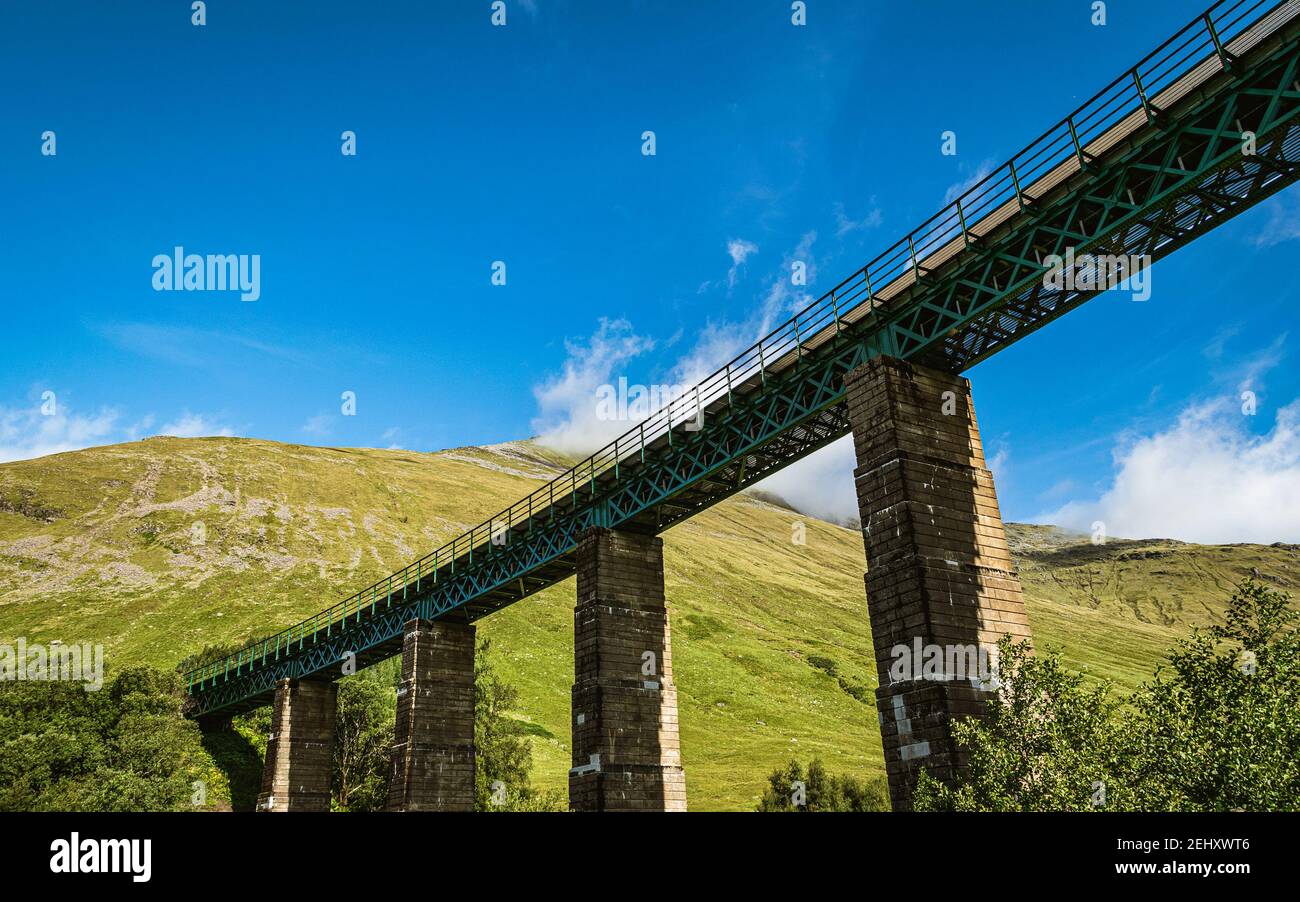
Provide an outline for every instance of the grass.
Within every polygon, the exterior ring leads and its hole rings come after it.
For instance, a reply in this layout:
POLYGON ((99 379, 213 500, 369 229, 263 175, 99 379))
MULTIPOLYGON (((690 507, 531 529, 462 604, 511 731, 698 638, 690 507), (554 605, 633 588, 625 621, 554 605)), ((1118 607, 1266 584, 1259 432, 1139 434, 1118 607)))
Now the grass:
MULTIPOLYGON (((530 443, 429 453, 367 449, 321 448, 233 438, 155 439, 0 465, 0 640, 103 642, 109 668, 142 662, 168 668, 205 645, 240 640, 306 617, 392 571, 511 503, 564 466, 565 460, 530 443)), ((665 564, 689 799, 695 810, 753 808, 769 771, 793 758, 821 757, 829 770, 874 780, 883 769, 874 701, 875 677, 863 586, 864 556, 859 532, 808 518, 762 499, 742 494, 665 533, 665 564), (793 521, 807 523, 806 545, 791 542, 793 521)), ((1113 540, 1102 547, 1050 527, 1009 526, 1037 645, 1060 647, 1070 665, 1129 688, 1150 677, 1164 650, 1178 637, 1219 617, 1232 585, 1257 567, 1272 582, 1293 593, 1300 582, 1300 557, 1295 546, 1200 546, 1160 540, 1113 540)), ((569 765, 573 585, 560 584, 479 622, 480 633, 494 641, 500 674, 520 691, 518 716, 533 736, 535 786, 563 789, 569 765)), ((221 754, 248 755, 242 744, 221 754)))

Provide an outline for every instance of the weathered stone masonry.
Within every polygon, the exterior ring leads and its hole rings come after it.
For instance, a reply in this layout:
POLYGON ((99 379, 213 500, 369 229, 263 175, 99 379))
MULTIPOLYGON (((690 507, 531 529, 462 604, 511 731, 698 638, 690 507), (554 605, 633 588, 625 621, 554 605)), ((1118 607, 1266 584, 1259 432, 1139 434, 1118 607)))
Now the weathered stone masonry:
POLYGON ((953 744, 950 728, 952 718, 984 712, 989 690, 968 680, 904 680, 891 685, 892 648, 912 645, 918 636, 924 645, 993 647, 1005 633, 1024 640, 1030 635, 1020 584, 1007 545, 991 475, 986 466, 967 379, 889 358, 876 358, 846 375, 847 401, 858 465, 854 472, 868 565, 866 588, 879 680, 877 698, 891 799, 896 810, 910 810, 913 786, 922 768, 943 779, 951 779, 966 763, 953 744))
POLYGON ((412 620, 406 624, 402 656, 402 679, 399 686, 388 805, 389 811, 472 811, 474 806, 475 764, 474 731, 474 677, 475 629, 472 625, 443 621, 412 620))
POLYGON ((569 779, 571 808, 581 811, 650 810, 686 810, 685 780, 680 757, 676 691, 672 677, 670 630, 664 591, 662 539, 656 537, 606 529, 591 529, 580 540, 577 552, 577 604, 575 610, 575 681, 572 692, 572 729, 573 765, 569 779))
POLYGON ((264 766, 262 786, 257 803, 257 811, 330 811, 332 760, 335 729, 337 687, 333 682, 287 679, 277 683, 273 705, 272 724, 264 766))

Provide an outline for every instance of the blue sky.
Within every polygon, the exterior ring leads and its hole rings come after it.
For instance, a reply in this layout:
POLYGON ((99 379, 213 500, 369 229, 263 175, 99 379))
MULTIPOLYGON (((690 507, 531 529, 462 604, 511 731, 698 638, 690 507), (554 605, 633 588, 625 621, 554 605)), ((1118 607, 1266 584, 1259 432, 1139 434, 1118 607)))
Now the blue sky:
MULTIPOLYGON (((155 435, 228 433, 297 443, 435 449, 546 434, 584 442, 599 383, 672 383, 711 370, 799 300, 787 283, 789 261, 807 259, 816 296, 940 208, 948 191, 1004 160, 1201 11, 1187 2, 1115 0, 1098 28, 1086 0, 890 3, 809 0, 807 26, 793 27, 785 0, 677 3, 507 0, 507 25, 493 28, 489 2, 208 2, 206 26, 192 26, 189 2, 46 2, 0 8, 5 115, 0 118, 1 272, 8 331, 0 372, 0 459, 155 435), (190 252, 261 255, 261 298, 245 304, 234 293, 153 291, 151 260, 180 244, 190 252), (958 155, 940 154, 940 134, 956 132, 958 155), (340 153, 342 131, 356 132, 356 156, 340 153), (56 393, 57 415, 39 415, 44 391, 56 393), (40 154, 44 131, 56 132, 57 156, 40 154), (656 132, 656 155, 641 155, 643 131, 656 132), (344 391, 356 393, 356 416, 341 415, 344 391), (491 265, 506 263, 506 285, 491 285, 491 265)), ((1146 304, 1111 292, 968 373, 1007 519, 1106 520, 1111 534, 1300 542, 1300 372, 1296 367, 1300 203, 1293 188, 1157 265, 1146 304), (1258 413, 1241 416, 1237 397, 1245 387, 1258 392, 1258 413)), ((848 450, 840 445, 777 480, 777 489, 833 515, 852 511, 848 450)))

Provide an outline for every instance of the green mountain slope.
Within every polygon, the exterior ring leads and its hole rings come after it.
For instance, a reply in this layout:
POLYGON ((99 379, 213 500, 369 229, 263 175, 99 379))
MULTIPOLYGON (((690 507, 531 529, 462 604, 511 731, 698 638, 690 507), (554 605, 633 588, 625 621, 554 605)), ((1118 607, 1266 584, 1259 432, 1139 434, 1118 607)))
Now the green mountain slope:
MULTIPOLYGON (((308 447, 234 438, 155 439, 0 465, 0 640, 103 642, 109 669, 142 662, 168 668, 205 645, 245 639, 309 615, 396 569, 499 510, 566 466, 562 457, 528 442, 434 453, 308 447)), ((870 639, 863 586, 864 553, 858 532, 805 517, 767 499, 741 495, 665 533, 667 578, 688 790, 694 810, 753 807, 768 771, 793 757, 821 756, 829 768, 873 779, 882 771, 870 639), (806 545, 792 542, 793 522, 806 523, 806 545)), ((1231 585, 1257 567, 1264 578, 1294 593, 1300 584, 1298 546, 1199 546, 1167 541, 1112 541, 1102 547, 1052 528, 1011 526, 1008 531, 1019 560, 1037 644, 1061 647, 1070 663, 1131 687, 1149 677, 1163 650, 1178 636, 1219 616, 1231 585)), ((535 786, 564 787, 568 769, 573 586, 570 581, 481 621, 480 632, 494 641, 501 674, 520 690, 520 711, 534 737, 535 786)))

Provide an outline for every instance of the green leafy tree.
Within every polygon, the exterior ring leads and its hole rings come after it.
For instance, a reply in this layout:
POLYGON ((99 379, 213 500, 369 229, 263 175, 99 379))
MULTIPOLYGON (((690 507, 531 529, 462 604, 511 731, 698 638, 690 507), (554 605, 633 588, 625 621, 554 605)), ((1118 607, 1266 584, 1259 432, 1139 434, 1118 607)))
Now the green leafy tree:
POLYGON ((1132 774, 1137 807, 1151 811, 1300 810, 1300 616, 1290 605, 1289 596, 1249 579, 1234 594, 1224 624, 1195 632, 1169 655, 1169 670, 1161 669, 1135 700, 1136 761, 1141 763, 1132 774))
POLYGON ((229 796, 229 783, 205 750, 198 725, 181 717, 182 694, 178 675, 140 666, 119 671, 97 692, 86 692, 81 684, 62 682, 12 682, 0 684, 0 810, 95 811, 178 810, 220 806, 229 796))
POLYGON ((334 746, 333 803, 337 810, 371 811, 384 809, 387 800, 395 722, 395 692, 380 679, 365 672, 340 681, 337 698, 336 735, 334 746))
MULTIPOLYGON (((333 809, 343 811, 382 810, 387 802, 395 724, 396 690, 401 678, 400 659, 394 658, 339 682, 332 792, 333 809)), ((560 793, 541 793, 530 786, 531 748, 522 724, 509 715, 519 699, 517 691, 499 677, 494 667, 494 654, 489 640, 481 640, 475 655, 475 741, 476 747, 475 810, 492 811, 564 810, 568 802, 560 793)))
POLYGON ((913 797, 917 810, 1000 811, 1129 811, 1297 810, 1300 806, 1300 633, 1289 596, 1247 579, 1231 597, 1225 623, 1183 639, 1169 654, 1169 662, 1125 704, 1113 698, 1111 685, 1092 686, 1063 666, 1055 652, 1033 657, 1025 646, 1002 642, 1000 663, 1003 685, 984 719, 959 721, 953 728, 956 741, 969 755, 969 772, 952 786, 922 774, 913 797))
POLYGON ((786 767, 776 769, 769 777, 768 786, 756 809, 761 812, 792 811, 819 812, 824 811, 857 812, 889 810, 888 793, 883 781, 865 783, 849 775, 829 775, 819 758, 813 758, 805 772, 798 760, 792 760, 786 767))
POLYGON ((508 715, 518 701, 518 691, 495 673, 490 640, 484 639, 479 642, 475 659, 475 735, 476 757, 475 782, 475 810, 487 811, 563 810, 568 804, 558 793, 539 793, 530 786, 531 745, 520 722, 508 715))
POLYGON ((1027 644, 1004 639, 999 646, 999 671, 1003 684, 984 719, 961 719, 953 725, 955 742, 969 754, 969 774, 951 787, 923 773, 914 792, 913 805, 918 810, 992 811, 1093 811, 1095 793, 1108 787, 1116 757, 1122 754, 1118 704, 1111 696, 1111 684, 1089 685, 1082 676, 1065 668, 1056 652, 1033 656, 1027 644))
POLYGON ((767 788, 756 809, 761 812, 790 811, 802 810, 796 803, 796 784, 807 784, 802 764, 793 758, 785 767, 776 769, 769 775, 767 788))

